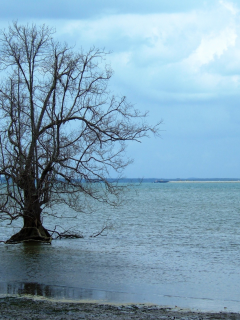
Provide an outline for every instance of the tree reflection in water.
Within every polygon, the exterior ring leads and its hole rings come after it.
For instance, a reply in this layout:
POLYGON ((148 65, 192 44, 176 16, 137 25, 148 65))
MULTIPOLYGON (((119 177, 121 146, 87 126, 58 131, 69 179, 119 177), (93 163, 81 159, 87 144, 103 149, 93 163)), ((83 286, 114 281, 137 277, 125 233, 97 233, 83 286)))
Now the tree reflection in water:
POLYGON ((75 300, 93 300, 101 298, 102 299, 106 299, 110 292, 101 291, 92 289, 80 288, 63 287, 59 286, 47 285, 36 283, 29 283, 16 282, 12 283, 0 283, 0 293, 6 295, 4 294, 11 295, 18 295, 23 296, 27 295, 48 298, 62 299, 75 300))

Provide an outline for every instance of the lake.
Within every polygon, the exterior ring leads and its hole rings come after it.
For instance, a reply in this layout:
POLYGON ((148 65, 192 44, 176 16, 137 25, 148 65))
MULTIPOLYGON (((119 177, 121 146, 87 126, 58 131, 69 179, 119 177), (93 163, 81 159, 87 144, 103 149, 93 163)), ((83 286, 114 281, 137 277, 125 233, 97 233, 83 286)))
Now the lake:
MULTIPOLYGON (((151 183, 133 184, 124 195, 124 202, 120 208, 110 208, 100 204, 92 204, 92 213, 75 214, 65 207, 60 206, 55 210, 65 218, 57 221, 48 216, 44 217, 44 227, 52 229, 61 223, 65 229, 73 228, 74 231, 80 232, 84 235, 84 239, 64 240, 54 240, 51 245, 36 245, 22 244, 12 245, 0 244, 0 292, 1 296, 12 295, 32 295, 63 300, 89 301, 123 303, 147 303, 206 311, 231 311, 240 312, 240 183, 222 182, 170 182, 168 183, 151 183), (89 237, 99 232, 105 226, 109 226, 99 237, 89 237)), ((4 221, 0 223, 1 240, 5 240, 20 228, 18 224, 8 226, 4 221)))

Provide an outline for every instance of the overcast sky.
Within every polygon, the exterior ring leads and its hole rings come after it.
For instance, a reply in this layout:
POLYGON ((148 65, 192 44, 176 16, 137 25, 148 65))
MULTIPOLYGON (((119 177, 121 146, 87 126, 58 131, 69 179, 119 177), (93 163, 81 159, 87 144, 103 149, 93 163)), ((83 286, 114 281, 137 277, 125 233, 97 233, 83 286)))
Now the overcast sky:
POLYGON ((161 137, 146 139, 140 144, 129 144, 128 155, 136 160, 125 172, 126 177, 185 178, 193 177, 204 178, 219 177, 240 178, 240 18, 240 1, 216 0, 102 0, 22 0, 0 0, 0 27, 5 28, 13 19, 23 23, 45 23, 56 28, 56 37, 61 41, 66 41, 78 48, 82 47, 87 50, 94 45, 112 52, 108 60, 115 72, 112 81, 112 87, 115 93, 127 96, 128 100, 141 110, 149 110, 149 122, 153 123, 163 118, 161 137))

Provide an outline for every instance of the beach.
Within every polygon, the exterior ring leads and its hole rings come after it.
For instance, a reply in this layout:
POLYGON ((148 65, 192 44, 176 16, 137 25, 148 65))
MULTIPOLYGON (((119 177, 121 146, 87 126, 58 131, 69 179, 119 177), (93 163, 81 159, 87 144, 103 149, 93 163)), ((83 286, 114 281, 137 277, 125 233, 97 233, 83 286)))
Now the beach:
POLYGON ((140 320, 151 319, 199 320, 216 319, 236 320, 240 319, 240 313, 226 313, 228 312, 212 313, 194 312, 187 310, 146 305, 142 304, 138 305, 117 305, 93 303, 83 303, 61 302, 11 297, 5 297, 0 300, 0 311, 1 319, 16 319, 20 320, 39 319, 57 320, 64 319, 72 320, 81 319, 88 319, 109 320, 116 319, 121 320, 136 319, 140 320))

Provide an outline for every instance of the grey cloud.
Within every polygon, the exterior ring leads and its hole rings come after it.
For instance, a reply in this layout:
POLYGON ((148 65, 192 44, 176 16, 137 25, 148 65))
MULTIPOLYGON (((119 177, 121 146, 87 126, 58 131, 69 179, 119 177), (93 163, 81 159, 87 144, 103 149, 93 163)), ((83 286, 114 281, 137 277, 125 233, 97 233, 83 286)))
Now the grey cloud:
MULTIPOLYGON (((122 14, 131 13, 142 14, 164 12, 168 13, 171 12, 180 12, 192 10, 196 10, 198 8, 203 7, 206 1, 202 0, 195 1, 189 0, 182 1, 176 0, 166 0, 162 1, 156 0, 147 0, 149 1, 141 0, 118 0, 114 1, 110 0, 88 0, 87 2, 83 0, 35 0, 36 1, 28 0, 23 2, 18 0, 0 0, 0 17, 6 19, 36 19, 40 18, 51 19, 85 19, 93 17, 100 16, 107 14, 122 14)), ((213 0, 212 5, 217 1, 213 0)))

